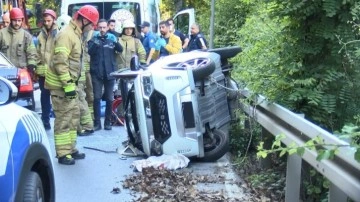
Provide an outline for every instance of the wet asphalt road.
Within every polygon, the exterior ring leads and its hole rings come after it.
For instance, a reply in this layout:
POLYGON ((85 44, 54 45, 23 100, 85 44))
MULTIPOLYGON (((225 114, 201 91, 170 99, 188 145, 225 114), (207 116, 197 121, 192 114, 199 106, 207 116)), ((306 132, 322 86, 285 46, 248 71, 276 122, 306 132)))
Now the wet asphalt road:
MULTIPOLYGON (((100 130, 95 132, 92 136, 78 137, 77 149, 86 154, 85 160, 77 160, 75 165, 64 165, 58 164, 55 155, 53 130, 47 131, 52 148, 54 164, 56 187, 56 202, 122 202, 133 201, 137 198, 130 190, 122 188, 122 183, 127 176, 135 173, 131 165, 134 160, 141 159, 145 157, 128 157, 124 159, 116 150, 123 150, 122 142, 128 139, 124 127, 118 126, 114 126, 111 131, 100 130), (83 148, 88 147, 109 151, 109 153, 83 148), (111 193, 114 188, 120 188, 121 192, 117 194, 111 193)), ((225 182, 198 185, 198 189, 208 189, 216 191, 222 190, 225 196, 232 198, 235 201, 248 201, 248 195, 244 193, 244 188, 242 185, 242 180, 232 171, 227 155, 215 162, 209 163, 190 162, 186 169, 190 172, 199 173, 210 175, 217 174, 224 176, 225 182)), ((37 111, 41 111, 39 101, 37 101, 37 111)), ((39 92, 37 92, 35 97, 39 97, 39 92)), ((53 128, 53 119, 52 117, 51 122, 53 128)))

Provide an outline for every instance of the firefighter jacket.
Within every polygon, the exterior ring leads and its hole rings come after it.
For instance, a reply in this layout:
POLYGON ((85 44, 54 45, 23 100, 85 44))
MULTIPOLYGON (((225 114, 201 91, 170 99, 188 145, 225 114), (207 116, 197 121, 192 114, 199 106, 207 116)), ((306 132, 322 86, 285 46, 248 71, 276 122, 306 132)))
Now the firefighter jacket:
POLYGON ((47 70, 50 63, 50 58, 53 51, 54 50, 54 46, 55 38, 58 32, 57 25, 53 23, 52 29, 48 32, 44 26, 41 30, 41 31, 38 36, 38 40, 37 51, 39 59, 39 62, 36 68, 36 74, 40 76, 45 76, 47 70))
POLYGON ((89 73, 90 71, 90 56, 88 53, 88 41, 90 41, 94 34, 94 30, 91 30, 82 34, 82 40, 83 52, 81 72, 81 75, 79 79, 79 82, 85 82, 86 80, 86 73, 89 73))
POLYGON ((16 30, 9 26, 0 30, 0 49, 3 54, 17 67, 26 67, 29 65, 36 65, 37 61, 37 55, 34 43, 33 42, 31 34, 22 28, 16 30))
POLYGON ((62 89, 70 85, 74 85, 78 81, 80 74, 81 67, 82 47, 81 35, 82 33, 81 28, 77 26, 72 19, 69 24, 60 31, 55 38, 54 48, 49 67, 46 73, 45 82, 45 89, 62 89))
POLYGON ((90 72, 92 77, 96 76, 97 78, 105 80, 110 80, 115 79, 109 74, 115 71, 117 66, 115 56, 116 52, 123 52, 123 47, 116 41, 116 37, 110 33, 108 33, 103 36, 99 35, 95 35, 88 43, 88 52, 90 56, 91 61, 90 62, 90 72))
POLYGON ((120 54, 119 54, 117 59, 118 63, 119 69, 124 68, 129 68, 130 66, 130 62, 133 55, 137 55, 141 63, 146 63, 146 53, 145 49, 140 40, 132 36, 131 36, 124 35, 119 38, 119 42, 122 46, 124 51, 120 54))
POLYGON ((95 33, 94 29, 89 31, 83 34, 83 51, 84 49, 83 58, 83 65, 85 69, 85 72, 89 72, 90 70, 90 55, 88 53, 88 43, 94 35, 95 33))

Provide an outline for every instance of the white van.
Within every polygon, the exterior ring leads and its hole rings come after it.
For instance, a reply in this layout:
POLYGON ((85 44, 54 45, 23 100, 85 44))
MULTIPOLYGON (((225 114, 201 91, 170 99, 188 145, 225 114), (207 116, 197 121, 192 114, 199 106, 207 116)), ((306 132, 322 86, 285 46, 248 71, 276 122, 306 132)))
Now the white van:
MULTIPOLYGON (((65 18, 69 16, 73 16, 74 13, 84 5, 91 5, 95 6, 98 10, 100 15, 100 19, 102 18, 107 20, 112 19, 116 20, 116 31, 121 33, 122 27, 122 22, 125 20, 130 19, 138 26, 144 21, 150 22, 152 29, 151 29, 154 33, 158 33, 158 24, 161 20, 160 17, 159 4, 159 0, 128 0, 124 1, 120 0, 63 0, 61 3, 61 14, 60 18, 65 18)), ((188 9, 178 13, 175 17, 174 20, 175 27, 181 31, 185 34, 190 34, 190 25, 195 22, 194 15, 194 9, 188 9)), ((138 29, 140 31, 139 26, 138 29)))

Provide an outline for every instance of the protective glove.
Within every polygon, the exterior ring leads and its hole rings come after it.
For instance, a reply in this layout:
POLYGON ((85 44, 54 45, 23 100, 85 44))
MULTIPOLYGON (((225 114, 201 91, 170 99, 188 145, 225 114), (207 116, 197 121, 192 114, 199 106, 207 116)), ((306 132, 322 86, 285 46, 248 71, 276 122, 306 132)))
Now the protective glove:
POLYGON ((166 46, 166 42, 164 38, 159 38, 156 43, 157 44, 161 47, 162 47, 166 46))
POLYGON ((156 44, 155 45, 155 50, 158 51, 161 49, 161 46, 156 44))
POLYGON ((93 33, 93 37, 96 37, 100 35, 100 31, 94 31, 93 33))
POLYGON ((114 42, 115 43, 117 43, 117 39, 115 35, 111 34, 108 33, 107 35, 107 39, 108 39, 114 42))
POLYGON ((69 99, 75 99, 77 96, 76 89, 76 87, 75 83, 70 83, 64 87, 65 97, 69 99))

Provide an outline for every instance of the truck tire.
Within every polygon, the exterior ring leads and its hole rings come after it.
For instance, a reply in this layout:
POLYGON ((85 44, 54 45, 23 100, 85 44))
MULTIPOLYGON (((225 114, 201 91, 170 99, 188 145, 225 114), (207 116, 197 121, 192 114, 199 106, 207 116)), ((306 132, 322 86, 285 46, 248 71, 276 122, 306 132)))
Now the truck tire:
POLYGON ((42 183, 42 181, 39 175, 36 172, 32 172, 31 170, 27 176, 25 183, 23 201, 26 202, 41 201, 45 201, 44 193, 44 189, 42 183))
POLYGON ((199 161, 210 162, 215 161, 219 159, 226 154, 229 150, 229 135, 221 130, 217 129, 214 129, 212 132, 214 137, 214 141, 216 141, 212 143, 214 144, 204 145, 204 157, 198 159, 199 161))

